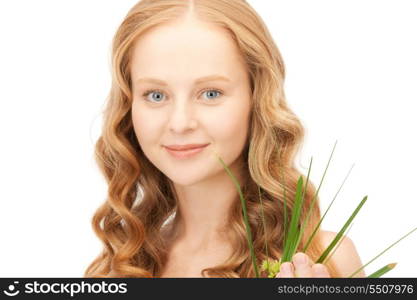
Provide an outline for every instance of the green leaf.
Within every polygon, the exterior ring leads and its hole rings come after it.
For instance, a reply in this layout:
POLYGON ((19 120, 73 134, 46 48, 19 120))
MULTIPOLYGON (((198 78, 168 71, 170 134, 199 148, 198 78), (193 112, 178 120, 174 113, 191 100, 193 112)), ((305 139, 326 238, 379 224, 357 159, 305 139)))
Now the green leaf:
POLYGON ((343 186, 349 175, 354 165, 355 164, 353 164, 338 190, 336 194, 323 215, 320 220, 317 224, 314 230, 305 246, 303 250, 305 253, 313 238, 317 232, 320 227, 320 226, 328 212, 331 207, 336 199, 337 196, 343 186))
POLYGON ((252 236, 248 219, 246 207, 246 200, 245 200, 243 195, 239 184, 238 181, 231 171, 226 165, 219 155, 215 153, 214 153, 226 171, 227 173, 234 183, 238 191, 240 198, 243 212, 243 216, 246 228, 247 238, 248 243, 252 260, 253 267, 257 278, 259 278, 259 274, 258 267, 256 261, 256 257, 254 251, 252 236))
POLYGON ((293 246, 296 242, 298 229, 298 225, 301 212, 301 209, 303 201, 302 195, 303 179, 301 175, 297 182, 297 186, 296 191, 295 200, 289 231, 287 237, 287 242, 286 240, 283 256, 283 262, 291 261, 293 254, 293 246))
POLYGON ((377 258, 380 256, 396 244, 403 239, 409 235, 417 229, 417 227, 416 227, 408 233, 392 244, 387 248, 384 250, 371 260, 356 271, 349 276, 349 278, 354 276, 355 275, 363 269, 377 258))
POLYGON ((380 277, 386 273, 390 271, 395 267, 397 263, 391 263, 381 268, 375 272, 368 276, 366 277, 369 278, 378 278, 380 277))
POLYGON ((341 238, 346 230, 366 201, 367 200, 367 196, 365 196, 349 218, 333 240, 320 257, 316 262, 317 263, 322 263, 327 256, 341 238))
POLYGON ((354 223, 352 223, 346 232, 345 236, 344 234, 342 238, 343 239, 341 239, 333 250, 327 257, 323 262, 323 264, 326 264, 328 261, 336 251, 348 234, 350 230, 354 223))
MULTIPOLYGON (((295 253, 301 240, 303 232, 304 232, 304 225, 301 229, 300 231, 299 226, 297 223, 297 232, 296 236, 294 240, 294 244, 291 245, 291 249, 290 253, 295 253)), ((309 182, 309 178, 312 164, 313 157, 311 157, 308 171, 306 183, 304 186, 302 197, 303 201, 304 200, 305 192, 307 188, 309 182)), ((310 208, 314 207, 311 204, 310 208)), ((302 211, 302 204, 300 208, 302 211)), ((307 222, 302 223, 305 225, 306 223, 307 222)))
MULTIPOLYGON (((309 210, 305 220, 304 220, 301 231, 304 232, 304 229, 310 217, 312 210, 314 206, 313 206, 315 202, 325 176, 334 152, 335 148, 337 144, 337 140, 336 140, 324 172, 319 185, 313 198, 312 202, 311 202, 309 210)), ((302 252, 306 253, 307 249, 312 241, 322 222, 327 212, 332 204, 334 200, 334 198, 332 202, 329 206, 312 233, 302 251, 302 252)))

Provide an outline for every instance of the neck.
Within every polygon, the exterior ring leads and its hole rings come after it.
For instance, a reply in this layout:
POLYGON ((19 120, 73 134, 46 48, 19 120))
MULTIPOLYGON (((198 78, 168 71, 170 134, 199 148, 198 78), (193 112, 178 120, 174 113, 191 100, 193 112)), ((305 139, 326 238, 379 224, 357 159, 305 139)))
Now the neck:
MULTIPOLYGON (((218 245, 227 243, 227 225, 229 218, 230 209, 235 201, 239 201, 239 195, 234 183, 225 171, 219 173, 212 177, 205 180, 189 186, 181 186, 174 184, 178 200, 178 210, 174 221, 175 243, 183 245, 186 250, 194 253, 208 252, 218 247, 218 245)), ((233 164, 230 168, 235 176, 238 177, 239 184, 242 184, 239 167, 233 164)))

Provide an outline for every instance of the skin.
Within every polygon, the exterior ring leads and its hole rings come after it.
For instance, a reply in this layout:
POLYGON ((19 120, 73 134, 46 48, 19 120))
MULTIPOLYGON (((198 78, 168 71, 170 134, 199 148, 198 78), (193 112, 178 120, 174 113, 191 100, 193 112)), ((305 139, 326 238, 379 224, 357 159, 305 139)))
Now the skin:
POLYGON ((240 179, 242 159, 241 155, 247 140, 251 107, 251 95, 249 75, 232 39, 222 29, 195 19, 190 16, 180 21, 156 27, 137 40, 133 50, 131 71, 133 96, 132 109, 132 120, 136 136, 144 153, 151 162, 173 182, 179 198, 178 202, 181 218, 177 236, 173 247, 189 257, 206 256, 222 247, 224 251, 231 251, 222 233, 229 208, 238 196, 235 186, 213 153, 218 153, 236 176, 240 179), (191 143, 211 143, 202 152, 191 158, 180 160, 171 156, 162 145, 191 143), (215 74, 227 77, 231 82, 211 81, 197 85, 193 84, 196 79, 215 74), (167 86, 157 84, 137 81, 145 77, 156 78, 167 82, 167 86), (147 96, 142 95, 149 89, 159 89, 147 96), (218 94, 213 88, 222 92, 218 94))
MULTIPOLYGON (((279 278, 309 277, 320 278, 330 278, 330 274, 327 267, 322 264, 315 264, 313 260, 305 253, 298 252, 293 257, 292 261, 283 263, 279 272, 276 277, 279 278)), ((334 263, 336 269, 340 275, 340 277, 348 277, 363 266, 359 255, 353 242, 349 237, 345 236, 335 252, 333 253, 328 261, 334 263)), ((337 234, 336 232, 328 231, 321 231, 318 235, 324 249, 330 244, 337 234)), ((363 270, 352 277, 362 278, 367 276, 363 270)))
MULTIPOLYGON (((224 235, 225 223, 230 206, 239 197, 236 188, 213 153, 217 153, 241 181, 242 152, 247 141, 251 106, 251 96, 249 76, 246 66, 233 41, 223 29, 196 19, 190 14, 179 21, 155 27, 140 37, 135 43, 132 54, 131 72, 133 97, 132 106, 132 122, 137 139, 146 157, 173 182, 178 196, 178 206, 181 217, 178 228, 170 229, 178 234, 171 237, 169 256, 166 269, 162 277, 201 277, 200 269, 222 263, 233 251, 224 235), (203 151, 193 157, 182 160, 172 157, 162 145, 190 143, 211 143, 203 151), (195 79, 214 74, 224 76, 231 81, 212 81, 194 85, 195 79), (138 81, 146 76, 165 81, 167 85, 138 81), (144 95, 148 90, 153 90, 150 94, 144 95)), ((309 277, 319 276, 326 277, 326 266, 303 267, 296 262, 299 274, 309 277)), ((291 276, 291 272, 286 272, 285 263, 280 276, 291 276)), ((296 259, 303 257, 297 254, 296 259)))
POLYGON ((286 262, 282 264, 279 272, 276 277, 279 278, 307 277, 331 278, 327 267, 322 264, 314 264, 314 263, 309 256, 303 253, 299 252, 293 256, 292 262, 286 262))

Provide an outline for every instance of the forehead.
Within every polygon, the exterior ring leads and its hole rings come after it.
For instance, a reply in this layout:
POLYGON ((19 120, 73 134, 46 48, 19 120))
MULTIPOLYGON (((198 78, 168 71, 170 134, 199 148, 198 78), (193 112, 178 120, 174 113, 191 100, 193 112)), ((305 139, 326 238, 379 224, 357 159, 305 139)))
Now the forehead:
POLYGON ((244 70, 244 64, 237 47, 234 41, 226 30, 214 25, 198 21, 185 21, 187 22, 165 24, 153 28, 141 35, 134 45, 132 55, 132 64, 131 69, 133 78, 137 78, 141 75, 163 74, 172 75, 173 71, 179 74, 191 73, 203 76, 209 74, 215 74, 219 73, 226 76, 239 77, 244 70))

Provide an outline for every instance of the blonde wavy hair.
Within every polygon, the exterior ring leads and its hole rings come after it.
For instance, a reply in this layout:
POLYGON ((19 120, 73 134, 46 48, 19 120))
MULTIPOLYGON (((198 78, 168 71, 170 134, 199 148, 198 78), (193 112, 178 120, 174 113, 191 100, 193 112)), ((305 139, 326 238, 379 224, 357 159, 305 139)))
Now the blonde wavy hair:
MULTIPOLYGON (((177 197, 172 182, 146 158, 137 141, 131 120, 132 86, 130 70, 132 47, 137 39, 148 30, 161 24, 178 19, 189 13, 194 14, 201 20, 213 23, 224 28, 237 45, 250 73, 250 81, 253 105, 250 118, 248 140, 242 153, 245 163, 242 191, 247 203, 247 209, 257 263, 267 258, 264 247, 267 243, 269 259, 279 259, 283 251, 284 189, 287 200, 287 218, 291 217, 297 181, 300 175, 307 179, 295 168, 294 159, 304 139, 304 127, 286 103, 284 89, 285 67, 280 53, 262 19, 245 0, 142 0, 132 7, 116 32, 112 45, 112 85, 103 114, 102 133, 95 144, 95 155, 96 161, 108 184, 107 198, 94 214, 92 224, 94 231, 104 245, 102 252, 86 269, 84 277, 160 277, 168 255, 167 244, 162 235, 162 229, 168 218, 176 212, 177 197), (264 211, 266 229, 263 228, 258 187, 260 188, 264 211)), ((223 264, 204 269, 201 273, 203 277, 256 277, 249 252, 240 199, 237 198, 229 214, 228 236, 235 252, 223 264)), ((316 198, 309 221, 297 251, 301 251, 320 219, 319 199, 316 198)), ((308 181, 300 222, 304 221, 317 188, 308 181)), ((319 238, 314 238, 306 253, 315 261, 323 251, 319 238)), ((330 260, 327 264, 331 277, 341 277, 330 260)), ((177 213, 174 223, 180 218, 177 213)))

